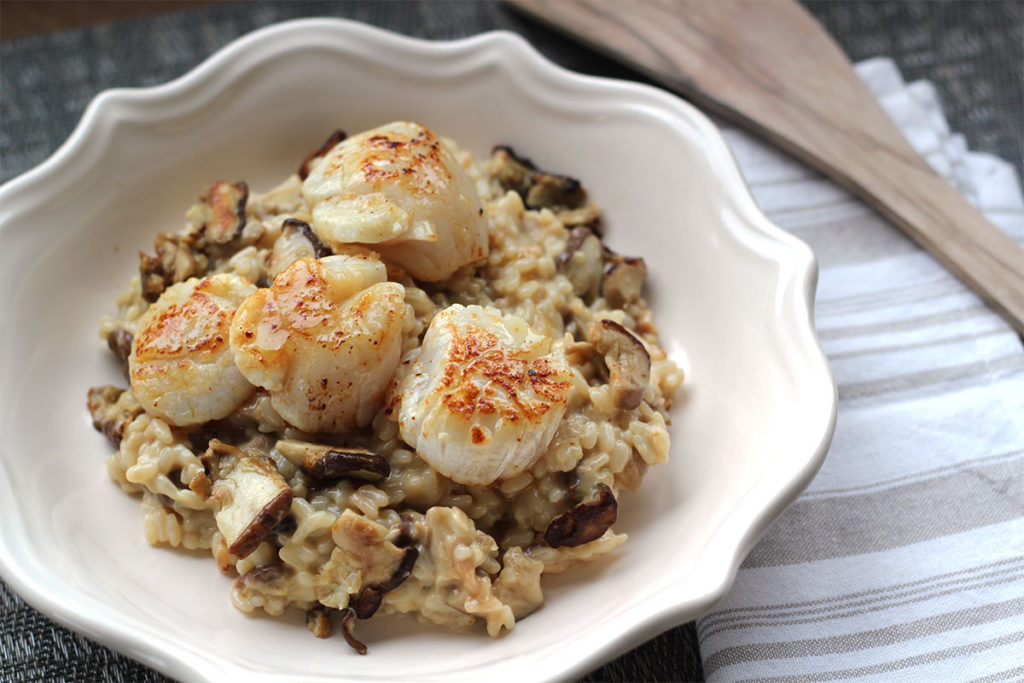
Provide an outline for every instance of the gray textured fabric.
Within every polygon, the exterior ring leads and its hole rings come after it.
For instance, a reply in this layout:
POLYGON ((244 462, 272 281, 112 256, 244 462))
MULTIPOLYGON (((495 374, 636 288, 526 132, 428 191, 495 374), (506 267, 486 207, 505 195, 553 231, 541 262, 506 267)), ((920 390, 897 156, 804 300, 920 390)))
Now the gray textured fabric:
MULTIPOLYGON (((553 61, 576 71, 643 81, 643 77, 518 16, 496 2, 258 2, 217 5, 140 20, 110 24, 6 42, 0 48, 0 175, 6 181, 46 159, 68 137, 91 98, 105 88, 155 85, 185 73, 217 49, 250 30, 281 20, 317 15, 353 18, 411 35, 437 39, 458 37, 500 27, 521 33, 553 61)), ((1022 167, 1022 132, 1024 13, 1020 2, 807 2, 854 60, 889 53, 909 78, 926 77, 934 81, 942 94, 953 128, 965 132, 971 148, 994 152, 1022 167)), ((161 681, 166 678, 44 618, 0 584, 0 681, 72 680, 161 681)), ((697 680, 703 678, 692 624, 672 630, 590 674, 585 680, 697 680)))

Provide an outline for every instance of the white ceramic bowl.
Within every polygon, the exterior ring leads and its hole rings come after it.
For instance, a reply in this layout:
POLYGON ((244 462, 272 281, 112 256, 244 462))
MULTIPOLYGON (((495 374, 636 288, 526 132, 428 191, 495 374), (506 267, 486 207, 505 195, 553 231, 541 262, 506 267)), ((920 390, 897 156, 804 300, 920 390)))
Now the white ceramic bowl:
POLYGON ((477 679, 485 669, 489 678, 537 680, 575 676, 663 631, 700 615, 728 590, 737 566, 766 527, 810 480, 824 459, 836 416, 835 385, 814 333, 811 312, 817 265, 807 246, 770 224, 756 208, 722 139, 708 120, 687 103, 651 87, 576 75, 552 65, 514 34, 492 33, 454 42, 430 43, 339 20, 303 20, 262 29, 229 45, 184 77, 158 88, 107 91, 94 100, 70 138, 46 163, 0 188, 2 251, 2 465, 0 471, 0 572, 20 595, 53 618, 177 678, 198 680, 477 679), (546 605, 501 639, 422 626, 407 618, 379 618, 360 625, 371 655, 359 658, 341 642, 315 640, 298 621, 247 617, 229 605, 229 580, 218 573, 209 555, 150 548, 143 539, 139 505, 108 480, 103 463, 109 446, 91 427, 84 404, 87 387, 121 379, 97 332, 97 323, 158 231, 176 230, 196 193, 214 178, 243 178, 256 190, 271 187, 337 126, 353 132, 399 118, 418 120, 482 156, 496 143, 509 143, 542 166, 580 177, 606 213, 610 245, 648 261, 650 296, 665 346, 688 374, 673 411, 671 463, 651 471, 639 494, 622 496, 619 528, 631 537, 610 559, 553 578, 545 584, 546 605))

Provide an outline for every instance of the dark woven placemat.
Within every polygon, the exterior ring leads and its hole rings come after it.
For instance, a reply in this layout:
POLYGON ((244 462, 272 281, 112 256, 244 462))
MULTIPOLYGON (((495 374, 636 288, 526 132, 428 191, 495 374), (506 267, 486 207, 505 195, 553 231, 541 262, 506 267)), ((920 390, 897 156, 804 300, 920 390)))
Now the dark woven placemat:
MULTIPOLYGON (((239 35, 274 22, 305 16, 336 16, 360 20, 411 35, 435 39, 455 38, 501 27, 521 33, 552 60, 575 71, 645 81, 631 71, 518 16, 496 2, 438 1, 432 2, 247 2, 212 6, 144 19, 4 42, 0 48, 0 161, 4 181, 25 171, 47 158, 71 132, 92 96, 107 88, 155 85, 179 76, 239 35)), ((894 57, 908 79, 930 77, 941 93, 953 128, 966 134, 971 148, 996 153, 1020 166, 1024 160, 1024 84, 1023 80, 1024 6, 1021 2, 861 2, 857 0, 806 3, 855 60, 886 54, 894 57)), ((0 681, 165 681, 163 676, 59 626, 32 609, 0 583, 0 681)), ((702 680, 693 625, 686 625, 670 631, 591 673, 585 680, 702 680)))

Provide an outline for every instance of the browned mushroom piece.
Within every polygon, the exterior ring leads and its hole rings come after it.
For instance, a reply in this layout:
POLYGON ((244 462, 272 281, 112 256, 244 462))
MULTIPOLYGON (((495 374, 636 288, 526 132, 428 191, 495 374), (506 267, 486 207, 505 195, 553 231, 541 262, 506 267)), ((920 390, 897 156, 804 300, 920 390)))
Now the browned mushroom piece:
POLYGON ((552 521, 545 531, 544 540, 552 548, 578 546, 600 538, 614 523, 617 517, 617 502, 610 488, 602 483, 598 483, 589 496, 552 521))
MULTIPOLYGON (((218 509, 214 514, 215 521, 228 546, 229 553, 243 559, 259 546, 290 511, 292 491, 269 458, 246 453, 228 456, 233 462, 225 463, 223 457, 218 458, 218 476, 214 478, 211 497, 217 504, 218 509)), ((208 455, 215 448, 213 439, 208 455)))
POLYGON ((312 229, 310 225, 304 221, 292 218, 287 218, 283 224, 283 231, 288 232, 297 233, 306 239, 312 247, 313 251, 313 255, 317 258, 323 258, 333 253, 329 248, 324 245, 312 229))
POLYGON ((307 627, 314 636, 321 639, 329 637, 332 633, 333 629, 329 615, 328 608, 319 604, 318 606, 308 610, 306 616, 306 623, 307 627))
POLYGON ((119 447, 124 431, 128 424, 144 411, 132 392, 109 385, 90 388, 87 395, 87 406, 91 415, 94 428, 104 434, 115 448, 119 447))
POLYGON ((501 186, 507 190, 514 190, 522 196, 527 207, 532 209, 564 207, 571 209, 579 208, 585 200, 586 193, 579 181, 571 177, 538 170, 530 159, 518 156, 510 146, 500 145, 492 150, 492 171, 501 186))
POLYGON ((281 235, 275 242, 267 263, 267 268, 269 276, 267 284, 280 273, 297 260, 309 257, 322 258, 333 253, 321 242, 308 223, 294 218, 289 218, 283 221, 281 235))
POLYGON ((535 167, 531 160, 517 155, 511 147, 500 145, 493 148, 492 153, 492 172, 499 183, 505 190, 514 190, 524 195, 528 188, 529 175, 534 171, 535 167))
POLYGON ((202 196, 199 203, 193 205, 187 214, 187 219, 196 226, 203 241, 207 244, 226 244, 240 236, 246 223, 246 206, 250 190, 244 181, 232 183, 219 181, 212 184, 202 196))
POLYGON ((295 440, 281 440, 276 445, 279 452, 292 463, 300 467, 307 476, 319 480, 343 477, 354 478, 376 482, 387 477, 390 473, 390 466, 386 459, 366 449, 323 445, 295 440))
POLYGON ((198 495, 203 500, 207 500, 212 493, 212 482, 205 472, 197 472, 188 483, 188 488, 198 495))
POLYGON ((164 233, 157 236, 155 243, 155 256, 150 256, 140 251, 140 274, 142 295, 145 300, 151 303, 156 301, 165 289, 172 284, 182 282, 190 277, 198 277, 206 273, 209 261, 207 256, 198 249, 198 236, 195 232, 185 236, 164 233))
POLYGON ((309 174, 313 161, 318 158, 323 156, 335 146, 346 139, 346 133, 340 129, 334 131, 320 147, 311 151, 302 162, 297 172, 301 180, 305 180, 309 174))
POLYGON ((416 561, 419 555, 419 550, 415 547, 409 546, 404 548, 404 553, 399 565, 388 579, 381 583, 369 585, 362 588, 355 602, 354 609, 359 619, 367 619, 373 616, 380 607, 384 594, 400 586, 411 574, 416 561))
POLYGON ((536 171, 531 174, 529 187, 523 201, 527 207, 533 209, 559 207, 575 208, 581 206, 585 199, 585 192, 580 182, 574 178, 536 171))
POLYGON ((108 347, 120 361, 126 363, 131 352, 133 337, 132 333, 123 328, 116 328, 107 335, 107 341, 108 347))
POLYGON ((632 333, 620 324, 609 319, 601 319, 590 324, 586 337, 594 346, 596 351, 603 356, 609 371, 609 385, 614 403, 618 408, 628 410, 636 408, 641 403, 650 379, 651 362, 649 353, 643 343, 632 333))
POLYGON ((601 210, 597 207, 593 205, 586 205, 580 207, 571 209, 567 208, 555 211, 556 216, 559 220, 567 229, 571 229, 575 227, 585 227, 589 229, 600 239, 603 231, 602 225, 603 223, 601 210))
POLYGON ((354 632, 354 628, 356 617, 355 610, 350 607, 345 609, 341 610, 341 615, 340 622, 342 634, 349 646, 359 654, 364 655, 367 653, 367 646, 356 638, 354 632))
POLYGON ((624 257, 613 253, 609 253, 602 286, 602 293, 609 306, 613 308, 619 308, 640 299, 647 274, 646 265, 642 258, 624 257))
POLYGON ((603 277, 603 248, 601 242, 589 228, 578 227, 571 230, 565 247, 556 260, 557 269, 566 275, 573 287, 573 292, 578 296, 590 299, 596 296, 600 289, 603 277))
POLYGON ((205 472, 213 482, 222 476, 222 469, 225 474, 245 453, 240 449, 217 438, 216 433, 211 424, 207 423, 188 437, 195 453, 199 452, 199 445, 205 443, 200 460, 204 467, 205 472))

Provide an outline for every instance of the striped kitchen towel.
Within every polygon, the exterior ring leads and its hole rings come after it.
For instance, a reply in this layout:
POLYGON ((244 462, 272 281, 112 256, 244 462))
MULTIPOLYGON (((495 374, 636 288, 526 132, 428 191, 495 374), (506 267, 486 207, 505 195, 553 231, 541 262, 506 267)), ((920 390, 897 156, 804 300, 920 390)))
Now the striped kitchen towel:
MULTIPOLYGON (((822 680, 1024 680, 1024 349, 1018 336, 948 271, 868 208, 830 182, 736 130, 724 131, 760 206, 775 223, 811 244, 819 259, 820 273, 815 309, 816 325, 839 386, 839 414, 833 444, 820 474, 758 544, 741 567, 731 593, 697 624, 705 675, 709 681, 822 680)), ((1024 203, 1013 167, 997 158, 969 152, 961 136, 951 134, 929 82, 904 84, 893 62, 879 58, 857 65, 860 74, 918 150, 997 225, 1024 243, 1024 203)))

